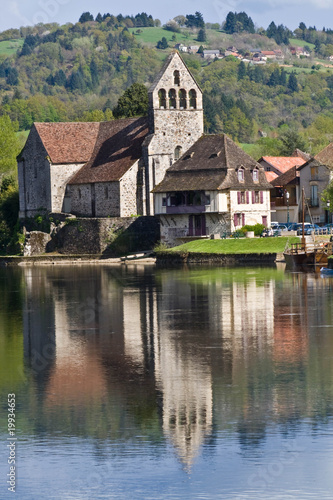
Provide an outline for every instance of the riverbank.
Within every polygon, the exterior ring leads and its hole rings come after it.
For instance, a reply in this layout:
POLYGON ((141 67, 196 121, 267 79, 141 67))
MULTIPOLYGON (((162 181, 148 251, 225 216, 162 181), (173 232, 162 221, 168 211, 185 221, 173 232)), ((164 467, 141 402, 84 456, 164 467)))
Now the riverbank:
POLYGON ((0 267, 15 266, 54 265, 85 265, 89 264, 100 265, 115 265, 135 263, 155 264, 156 260, 154 257, 146 257, 137 259, 129 258, 106 258, 101 255, 78 255, 44 254, 42 255, 26 257, 22 256, 0 256, 0 267))

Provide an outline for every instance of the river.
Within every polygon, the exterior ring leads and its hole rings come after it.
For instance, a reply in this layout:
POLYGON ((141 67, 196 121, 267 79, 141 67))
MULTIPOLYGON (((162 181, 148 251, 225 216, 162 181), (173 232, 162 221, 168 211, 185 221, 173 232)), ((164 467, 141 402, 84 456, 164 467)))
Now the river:
POLYGON ((15 496, 21 500, 74 500, 223 499, 238 500, 333 499, 333 315, 332 300, 333 278, 312 274, 286 272, 283 266, 268 268, 206 268, 160 269, 144 264, 127 266, 43 266, 0 268, 0 379, 1 405, 0 499, 12 498, 10 478, 14 482, 15 496), (15 402, 7 414, 8 394, 15 402), (8 415, 15 418, 8 432, 8 415))

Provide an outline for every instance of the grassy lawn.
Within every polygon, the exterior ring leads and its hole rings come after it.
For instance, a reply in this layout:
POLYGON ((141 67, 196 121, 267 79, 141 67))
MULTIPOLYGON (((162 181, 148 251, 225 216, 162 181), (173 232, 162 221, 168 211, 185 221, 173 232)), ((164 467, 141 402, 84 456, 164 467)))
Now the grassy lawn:
POLYGON ((245 238, 241 239, 201 240, 195 240, 173 248, 169 251, 176 252, 192 252, 207 253, 236 254, 259 253, 278 253, 283 252, 286 246, 287 242, 291 243, 300 241, 299 237, 272 237, 270 238, 257 238, 251 239, 245 238))
POLYGON ((307 46, 312 50, 314 49, 315 45, 313 44, 300 39, 290 39, 290 45, 293 46, 297 46, 302 47, 307 46))
POLYGON ((10 56, 16 53, 18 49, 21 49, 23 45, 24 41, 23 39, 20 39, 16 40, 0 41, 0 55, 10 56))

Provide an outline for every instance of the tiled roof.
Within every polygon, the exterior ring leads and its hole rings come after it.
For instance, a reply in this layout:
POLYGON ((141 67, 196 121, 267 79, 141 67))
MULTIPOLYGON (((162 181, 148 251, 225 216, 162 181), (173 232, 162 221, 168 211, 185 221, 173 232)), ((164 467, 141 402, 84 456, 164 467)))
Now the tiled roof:
POLYGON ((85 163, 89 160, 94 149, 99 127, 99 123, 83 122, 76 122, 74 123, 35 123, 34 125, 45 148, 53 164, 85 163))
POLYGON ((243 189, 252 189, 256 188, 265 189, 269 189, 272 187, 266 179, 264 169, 253 159, 248 155, 229 138, 225 135, 204 135, 178 160, 168 169, 162 182, 154 188, 153 192, 161 192, 191 190, 221 190, 234 188, 243 189), (244 171, 244 182, 238 182, 237 171, 239 167, 243 167, 244 171), (253 182, 252 172, 254 168, 258 168, 259 172, 259 182, 253 182))
POLYGON ((147 118, 129 118, 100 123, 99 131, 94 150, 91 158, 70 181, 69 184, 84 184, 89 183, 118 181, 136 161, 142 157, 142 144, 144 139, 148 132, 148 125, 147 118))
POLYGON ((333 143, 331 143, 321 151, 315 156, 315 159, 319 161, 320 163, 325 165, 330 168, 333 168, 333 143))
POLYGON ((265 171, 265 175, 268 182, 271 182, 278 177, 278 174, 274 173, 276 172, 270 171, 265 171))
POLYGON ((271 184, 275 187, 279 187, 286 186, 287 184, 299 182, 297 180, 299 177, 299 173, 297 170, 296 166, 294 166, 285 173, 277 177, 273 180, 271 180, 271 184))
MULTIPOLYGON (((284 173, 291 168, 295 166, 299 166, 303 165, 306 161, 304 158, 298 157, 281 157, 265 156, 261 158, 282 173, 280 174, 284 173)), ((259 162, 260 164, 260 159, 259 162)))

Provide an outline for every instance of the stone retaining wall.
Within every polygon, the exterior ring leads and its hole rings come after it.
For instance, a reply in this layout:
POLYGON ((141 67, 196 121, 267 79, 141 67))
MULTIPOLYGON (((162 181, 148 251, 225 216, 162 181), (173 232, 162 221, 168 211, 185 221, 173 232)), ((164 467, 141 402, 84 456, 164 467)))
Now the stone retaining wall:
POLYGON ((262 265, 273 265, 276 259, 276 253, 264 254, 220 254, 198 253, 159 252, 156 257, 156 261, 157 265, 162 266, 174 265, 176 266, 186 264, 209 264, 223 266, 233 266, 262 265))

